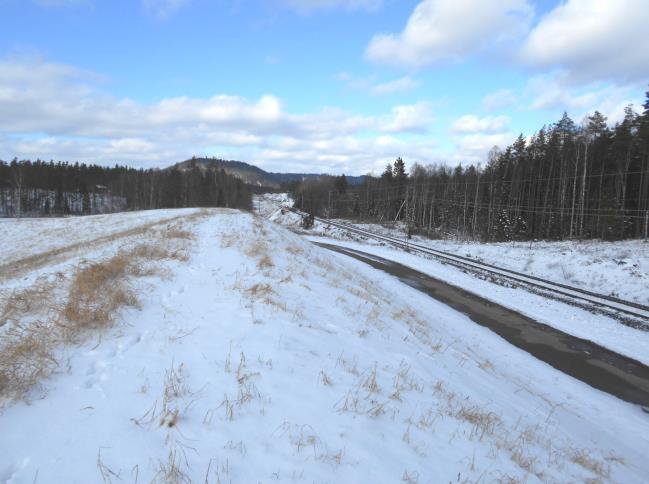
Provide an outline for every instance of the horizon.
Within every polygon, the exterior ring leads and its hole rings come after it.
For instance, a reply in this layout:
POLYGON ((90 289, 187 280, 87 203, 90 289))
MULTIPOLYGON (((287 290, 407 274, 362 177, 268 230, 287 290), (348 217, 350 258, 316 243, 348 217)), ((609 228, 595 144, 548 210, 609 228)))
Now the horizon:
POLYGON ((577 124, 597 109, 608 117, 609 126, 621 120, 629 103, 640 112, 649 76, 649 51, 637 47, 645 40, 643 29, 649 19, 649 5, 640 0, 604 1, 507 0, 500 2, 433 0, 293 0, 251 1, 157 0, 102 2, 95 0, 2 0, 0 26, 5 34, 0 41, 0 159, 62 160, 107 166, 117 164, 140 168, 162 168, 195 156, 241 161, 275 173, 380 174, 386 164, 401 156, 408 164, 484 164, 492 146, 507 147, 520 133, 527 137, 558 120, 565 110, 577 124))

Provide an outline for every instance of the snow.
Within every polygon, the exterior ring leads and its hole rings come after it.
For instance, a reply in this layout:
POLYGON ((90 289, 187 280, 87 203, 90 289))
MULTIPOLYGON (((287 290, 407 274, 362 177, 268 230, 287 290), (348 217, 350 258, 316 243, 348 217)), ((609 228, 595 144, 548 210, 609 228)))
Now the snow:
MULTIPOLYGON (((313 241, 334 244, 362 251, 395 261, 472 292, 501 305, 514 309, 536 320, 572 335, 588 340, 649 365, 649 332, 626 326, 604 314, 598 314, 518 288, 480 279, 457 268, 419 254, 407 253, 390 245, 317 221, 312 229, 304 230, 293 220, 298 214, 278 210, 277 203, 293 204, 288 194, 279 194, 267 201, 267 209, 262 213, 274 221, 313 241)), ((649 282, 649 244, 641 240, 616 242, 584 241, 518 243, 484 243, 435 240, 414 236, 411 241, 418 244, 445 251, 563 283, 640 302, 647 302, 649 282), (564 279, 563 274, 570 275, 569 280, 564 279)), ((375 224, 354 224, 374 232, 406 239, 399 229, 375 224)))
MULTIPOLYGON (((472 241, 432 240, 422 236, 413 236, 412 242, 435 249, 463 256, 563 284, 644 304, 649 306, 649 240, 608 241, 594 240, 549 242, 547 241, 484 243, 472 241)), ((375 224, 358 224, 358 228, 363 228, 378 233, 404 238, 404 232, 398 228, 386 227, 375 224)))
POLYGON ((599 314, 516 287, 498 284, 478 278, 455 267, 444 264, 435 259, 424 257, 388 246, 351 241, 346 241, 317 236, 308 236, 309 240, 334 244, 358 250, 394 261, 456 286, 460 287, 500 305, 511 308, 535 320, 577 337, 588 340, 643 363, 649 366, 649 331, 641 330, 625 325, 605 314, 599 314))
MULTIPOLYGON (((552 281, 627 300, 649 305, 649 240, 603 241, 599 240, 565 241, 552 242, 547 241, 486 243, 476 241, 434 240, 415 235, 410 241, 417 244, 495 265, 552 281)), ((292 229, 299 229, 300 215, 291 212, 281 213, 277 204, 294 205, 289 194, 268 194, 259 214, 292 229)), ((373 243, 356 235, 324 223, 316 223, 312 229, 300 233, 373 243)), ((380 234, 405 239, 404 227, 400 224, 388 225, 358 223, 353 225, 380 234)), ((346 224, 350 221, 340 220, 346 224)))
MULTIPOLYGON (((164 481, 173 465, 179 481, 210 482, 437 482, 515 480, 529 482, 561 482, 594 479, 624 483, 644 482, 648 473, 649 419, 640 409, 596 390, 549 367, 446 306, 361 263, 317 247, 278 225, 243 212, 213 209, 208 217, 183 222, 196 234, 188 261, 166 262, 167 278, 152 277, 140 286, 141 309, 123 311, 118 325, 83 344, 61 349, 63 366, 24 402, 7 403, 0 415, 0 482, 17 483, 47 482, 164 481)), ((108 257, 108 247, 98 252, 92 247, 85 257, 108 257)), ((61 269, 55 265, 38 269, 40 274, 61 269)), ((50 247, 60 243, 52 239, 41 246, 50 247)), ((117 220, 130 214, 115 214, 107 217, 117 220)))
POLYGON ((89 243, 101 237, 106 237, 150 223, 159 223, 168 218, 188 215, 197 212, 196 208, 172 210, 156 210, 125 212, 118 214, 109 214, 86 216, 77 216, 58 218, 0 218, 0 251, 2 258, 0 266, 28 256, 62 248, 69 245, 89 243))

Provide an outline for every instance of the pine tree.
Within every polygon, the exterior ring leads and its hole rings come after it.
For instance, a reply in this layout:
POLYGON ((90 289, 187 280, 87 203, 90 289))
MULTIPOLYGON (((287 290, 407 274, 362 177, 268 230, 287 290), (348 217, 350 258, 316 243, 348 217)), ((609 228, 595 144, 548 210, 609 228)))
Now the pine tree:
POLYGON ((406 181, 408 175, 407 174, 405 168, 405 164, 401 157, 398 157, 395 161, 393 167, 393 177, 398 183, 402 183, 406 181))

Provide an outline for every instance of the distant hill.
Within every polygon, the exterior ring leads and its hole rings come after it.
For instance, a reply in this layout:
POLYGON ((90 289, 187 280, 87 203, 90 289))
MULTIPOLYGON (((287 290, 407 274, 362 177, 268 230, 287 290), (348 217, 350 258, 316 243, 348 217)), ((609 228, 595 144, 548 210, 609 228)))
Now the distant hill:
MULTIPOLYGON (((236 177, 251 185, 276 189, 280 188, 280 184, 295 181, 301 181, 307 179, 318 178, 326 174, 300 173, 283 173, 267 172, 253 165, 244 162, 231 160, 224 160, 212 158, 193 158, 173 165, 173 167, 182 171, 190 169, 195 165, 202 169, 214 168, 223 169, 226 173, 236 177)), ((348 184, 357 185, 363 182, 365 176, 346 176, 348 184)))

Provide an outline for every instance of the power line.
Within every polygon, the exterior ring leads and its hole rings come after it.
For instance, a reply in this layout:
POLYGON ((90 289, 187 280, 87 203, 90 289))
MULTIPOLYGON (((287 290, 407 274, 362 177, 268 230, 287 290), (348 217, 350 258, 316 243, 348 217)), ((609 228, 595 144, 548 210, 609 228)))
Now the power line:
MULTIPOLYGON (((556 215, 564 217, 571 217, 572 207, 540 207, 518 206, 506 205, 506 206, 481 203, 476 203, 468 201, 464 202, 455 200, 443 199, 435 199, 432 203, 446 203, 458 208, 473 208, 498 211, 530 213, 537 215, 556 215)), ((644 219, 646 215, 630 215, 625 212, 638 212, 644 214, 647 210, 605 209, 585 209, 584 214, 590 217, 606 217, 610 216, 622 218, 644 219)), ((331 201, 333 205, 362 203, 362 200, 338 200, 331 201)), ((322 202, 322 199, 305 198, 304 202, 322 202)), ((575 215, 581 215, 581 209, 575 208, 575 215)))
MULTIPOLYGON (((418 188, 430 188, 441 185, 445 187, 450 187, 484 185, 506 185, 556 181, 581 180, 585 179, 583 175, 562 177, 522 179, 520 180, 495 180, 491 179, 487 180, 480 180, 480 178, 484 178, 488 176, 483 174, 477 180, 451 181, 454 175, 448 175, 449 180, 430 180, 426 182, 409 183, 407 182, 399 186, 370 188, 365 188, 357 186, 348 188, 352 191, 359 191, 368 192, 391 190, 398 190, 407 186, 418 188)), ((645 175, 649 176, 649 171, 635 171, 622 174, 618 173, 590 174, 585 177, 587 179, 603 179, 613 177, 619 177, 633 175, 645 175)), ((383 181, 379 178, 374 178, 378 183, 383 181)), ((429 175, 433 177, 441 175, 429 175)))

